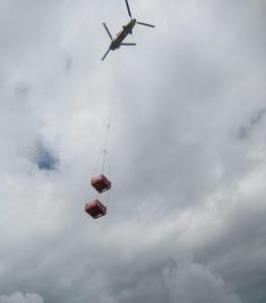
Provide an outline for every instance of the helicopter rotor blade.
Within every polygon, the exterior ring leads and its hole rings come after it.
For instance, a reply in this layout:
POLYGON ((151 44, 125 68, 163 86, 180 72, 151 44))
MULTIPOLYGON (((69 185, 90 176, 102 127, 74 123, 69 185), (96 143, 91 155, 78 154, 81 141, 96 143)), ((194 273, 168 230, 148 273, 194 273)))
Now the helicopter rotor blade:
POLYGON ((131 18, 132 18, 131 11, 129 5, 128 0, 125 0, 128 12, 128 13, 130 17, 131 18))
POLYGON ((110 48, 109 48, 104 55, 101 60, 104 61, 104 60, 108 54, 110 50, 110 48))
POLYGON ((103 25, 107 33, 111 40, 113 40, 113 38, 106 24, 103 22, 103 25))
POLYGON ((140 22, 136 22, 137 24, 149 27, 154 28, 155 26, 156 25, 147 24, 149 23, 140 22))
POLYGON ((134 43, 122 43, 119 45, 126 46, 135 46, 138 44, 134 43))

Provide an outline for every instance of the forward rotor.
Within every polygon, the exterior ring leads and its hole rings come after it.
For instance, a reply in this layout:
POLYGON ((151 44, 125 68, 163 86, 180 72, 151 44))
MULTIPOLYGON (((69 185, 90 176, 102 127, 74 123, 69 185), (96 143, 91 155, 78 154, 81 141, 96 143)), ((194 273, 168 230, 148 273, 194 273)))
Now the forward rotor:
POLYGON ((155 25, 150 24, 142 22, 137 21, 136 23, 140 25, 147 26, 148 27, 155 28, 155 25))
POLYGON ((127 8, 128 13, 131 19, 132 19, 132 16, 130 8, 128 1, 129 0, 125 0, 127 8))

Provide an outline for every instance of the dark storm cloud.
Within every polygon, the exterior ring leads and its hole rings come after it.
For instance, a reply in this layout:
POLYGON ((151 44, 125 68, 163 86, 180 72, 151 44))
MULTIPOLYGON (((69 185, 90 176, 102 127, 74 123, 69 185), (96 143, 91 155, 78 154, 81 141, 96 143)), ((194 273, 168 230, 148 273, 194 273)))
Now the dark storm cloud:
POLYGON ((263 120, 266 113, 266 110, 264 109, 263 109, 259 111, 253 116, 248 125, 240 128, 238 136, 240 139, 244 139, 248 137, 254 128, 255 127, 260 124, 263 120))
POLYGON ((0 72, 3 88, 1 92, 1 140, 6 143, 0 152, 1 169, 1 202, 0 295, 0 300, 26 302, 35 296, 36 302, 82 303, 88 301, 104 303, 144 301, 174 303, 214 302, 223 303, 259 303, 265 301, 265 182, 266 178, 263 115, 257 111, 265 108, 265 70, 263 18, 265 7, 262 1, 203 1, 154 1, 132 1, 132 10, 141 20, 157 24, 155 30, 138 26, 130 40, 138 43, 138 48, 124 48, 110 54, 104 64, 100 64, 100 58, 109 42, 101 25, 102 20, 107 22, 112 32, 118 31, 127 19, 124 2, 101 1, 94 3, 82 0, 36 3, 26 2, 20 5, 14 2, 2 3, 6 13, 1 19, 2 47, 0 57, 3 67, 0 72), (88 184, 104 141, 109 105, 113 106, 112 113, 109 159, 111 163, 113 190, 100 197, 108 208, 108 215, 100 220, 90 220, 83 210, 84 203, 97 195, 88 184), (47 174, 35 165, 41 160, 47 168, 58 158, 61 162, 56 174, 47 174), (242 125, 257 134, 238 141, 235 135, 242 125), (41 136, 43 144, 40 154, 32 147, 41 136))

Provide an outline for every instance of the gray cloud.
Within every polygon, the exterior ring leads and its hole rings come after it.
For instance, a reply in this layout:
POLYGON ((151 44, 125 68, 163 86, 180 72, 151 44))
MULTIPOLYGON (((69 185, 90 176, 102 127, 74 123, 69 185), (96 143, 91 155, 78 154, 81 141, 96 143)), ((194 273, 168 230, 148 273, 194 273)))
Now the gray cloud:
POLYGON ((186 261, 183 265, 182 262, 175 271, 171 269, 164 272, 166 283, 169 289, 169 293, 171 294, 172 302, 179 302, 181 301, 185 303, 198 302, 214 302, 234 303, 238 303, 242 302, 238 296, 229 292, 226 288, 222 279, 212 274, 209 269, 206 268, 205 267, 195 263, 190 263, 186 264, 186 261))
POLYGON ((18 293, 18 292, 8 296, 0 296, 0 302, 3 303, 43 303, 43 300, 39 295, 35 294, 26 294, 18 293))
POLYGON ((265 303, 265 171, 265 129, 263 121, 265 104, 265 64, 264 1, 167 1, 132 1, 132 11, 141 20, 156 24, 156 30, 137 27, 130 40, 139 44, 136 48, 124 48, 112 53, 102 65, 100 59, 109 42, 100 22, 105 21, 115 34, 127 19, 124 2, 100 1, 91 4, 84 0, 40 3, 5 1, 1 2, 0 51, 0 137, 1 141, 0 158, 1 169, 0 212, 0 293, 13 295, 0 297, 3 302, 68 302, 81 303, 91 301, 103 303, 124 302, 178 302, 265 303), (87 217, 83 210, 85 202, 96 197, 96 193, 89 187, 89 178, 100 166, 97 162, 104 144, 107 118, 110 104, 112 108, 111 132, 107 170, 113 183, 113 190, 100 197, 108 208, 108 216, 95 221, 87 217), (38 169, 36 147, 40 142, 60 162, 53 174, 38 169), (242 126, 250 134, 242 141, 237 137, 242 126))

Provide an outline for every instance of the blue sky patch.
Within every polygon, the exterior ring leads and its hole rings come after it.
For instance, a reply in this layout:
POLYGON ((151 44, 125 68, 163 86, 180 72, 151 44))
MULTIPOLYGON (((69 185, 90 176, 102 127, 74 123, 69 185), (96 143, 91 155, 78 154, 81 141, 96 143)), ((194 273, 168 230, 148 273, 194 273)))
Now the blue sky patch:
POLYGON ((39 153, 37 161, 38 166, 40 170, 47 170, 51 171, 56 170, 58 162, 58 160, 55 156, 51 151, 44 147, 41 147, 39 151, 39 153))

